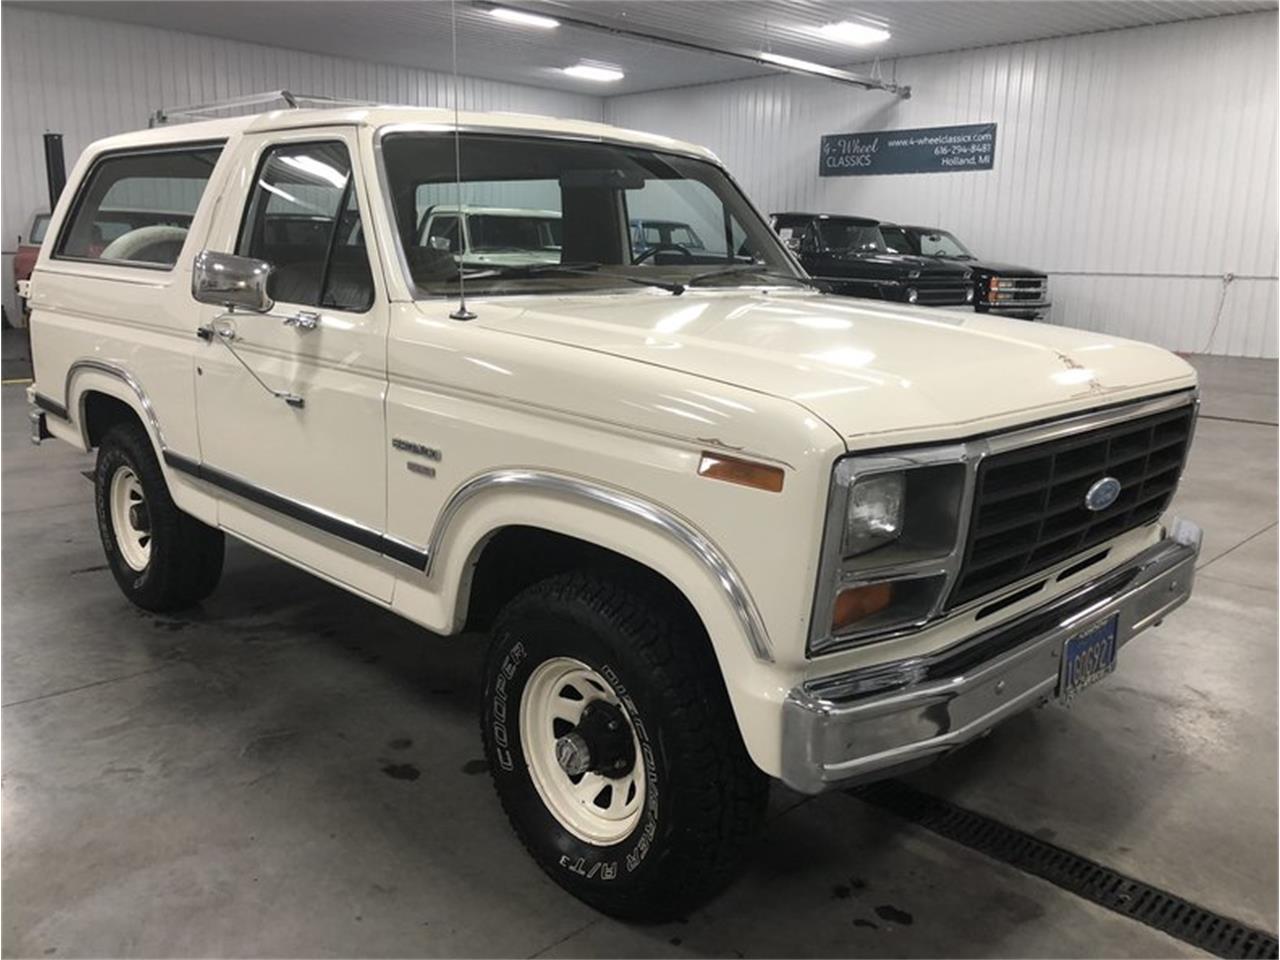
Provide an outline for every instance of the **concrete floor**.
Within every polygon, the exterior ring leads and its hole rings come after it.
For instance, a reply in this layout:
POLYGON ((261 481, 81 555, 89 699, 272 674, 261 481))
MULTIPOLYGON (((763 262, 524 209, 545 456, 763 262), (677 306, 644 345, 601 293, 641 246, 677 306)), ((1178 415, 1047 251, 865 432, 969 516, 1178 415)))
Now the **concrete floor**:
MULTIPOLYGON (((682 924, 630 927, 599 916, 560 891, 531 863, 510 833, 484 771, 475 719, 480 639, 439 639, 245 546, 231 543, 222 587, 202 609, 179 618, 146 615, 125 603, 106 569, 94 525, 86 458, 61 445, 28 446, 21 385, 6 385, 0 395, 3 460, 3 956, 757 956, 802 955, 967 956, 1185 956, 1195 949, 840 793, 807 800, 778 787, 757 856, 740 883, 682 924)), ((1125 649, 1118 672, 1067 711, 1054 707, 1017 717, 980 743, 913 778, 914 784, 1257 927, 1277 928, 1277 366, 1272 362, 1203 358, 1204 405, 1192 461, 1175 507, 1208 531, 1195 598, 1163 627, 1125 649)))

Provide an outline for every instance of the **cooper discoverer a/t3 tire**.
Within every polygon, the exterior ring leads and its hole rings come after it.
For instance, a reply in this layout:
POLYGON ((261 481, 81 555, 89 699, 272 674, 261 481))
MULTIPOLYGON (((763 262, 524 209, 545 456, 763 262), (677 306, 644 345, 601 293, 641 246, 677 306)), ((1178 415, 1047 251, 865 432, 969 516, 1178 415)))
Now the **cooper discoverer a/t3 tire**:
POLYGON ((514 828, 533 857, 558 884, 597 909, 621 918, 654 920, 680 916, 720 890, 733 876, 762 820, 769 782, 747 756, 711 649, 698 624, 672 603, 671 596, 625 576, 609 577, 578 572, 561 575, 527 588, 502 611, 495 625, 485 673, 481 729, 496 790, 514 828))
POLYGON ((107 560, 118 585, 130 601, 149 611, 166 612, 195 604, 210 594, 220 578, 224 554, 224 535, 178 509, 172 499, 148 434, 138 422, 123 422, 112 427, 100 443, 95 470, 95 501, 98 525, 107 560))

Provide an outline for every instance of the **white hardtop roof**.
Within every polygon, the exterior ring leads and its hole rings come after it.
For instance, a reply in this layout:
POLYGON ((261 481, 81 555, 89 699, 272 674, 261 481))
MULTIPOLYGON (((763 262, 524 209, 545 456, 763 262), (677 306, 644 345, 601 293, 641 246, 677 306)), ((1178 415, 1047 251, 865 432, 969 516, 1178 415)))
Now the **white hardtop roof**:
MULTIPOLYGON (((94 152, 227 138, 234 135, 320 126, 348 125, 377 128, 404 125, 451 132, 456 120, 451 109, 398 106, 346 106, 338 108, 314 109, 285 109, 231 118, 168 124, 102 139, 93 143, 90 148, 94 152)), ((718 162, 714 154, 705 147, 668 137, 582 120, 569 120, 512 112, 459 112, 457 122, 464 129, 519 133, 614 142, 678 153, 718 162)))

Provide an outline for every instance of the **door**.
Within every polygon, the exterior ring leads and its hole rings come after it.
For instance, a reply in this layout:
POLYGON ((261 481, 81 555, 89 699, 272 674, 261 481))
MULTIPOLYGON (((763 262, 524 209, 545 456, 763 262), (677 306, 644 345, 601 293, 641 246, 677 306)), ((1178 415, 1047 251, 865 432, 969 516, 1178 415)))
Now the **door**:
POLYGON ((246 139, 236 179, 248 186, 242 195, 224 197, 209 248, 268 261, 274 267, 267 287, 276 303, 270 314, 228 313, 202 305, 202 319, 214 333, 195 356, 202 478, 233 494, 220 505, 219 522, 225 527, 377 599, 389 600, 392 579, 381 553, 386 510, 385 394, 388 307, 361 217, 370 205, 360 174, 354 131, 311 131, 246 139))

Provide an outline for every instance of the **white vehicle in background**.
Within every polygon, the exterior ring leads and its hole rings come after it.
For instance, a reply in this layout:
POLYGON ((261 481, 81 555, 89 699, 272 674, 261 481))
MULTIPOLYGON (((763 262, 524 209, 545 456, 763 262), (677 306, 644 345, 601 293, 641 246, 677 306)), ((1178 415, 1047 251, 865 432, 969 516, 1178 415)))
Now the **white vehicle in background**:
POLYGON ((461 219, 458 206, 439 204, 429 208, 423 216, 420 244, 433 249, 450 252, 467 267, 479 267, 560 262, 560 211, 471 206, 463 204, 461 219))
POLYGON ((584 122, 506 115, 368 107, 288 111, 153 129, 98 141, 83 153, 57 206, 32 277, 32 434, 96 451, 96 518, 110 568, 125 596, 148 611, 195 605, 218 584, 226 532, 443 635, 488 630, 482 714, 484 748, 503 807, 531 855, 561 885, 596 908, 626 918, 679 916, 729 882, 764 815, 769 777, 810 793, 899 772, 962 746, 1021 709, 1074 697, 1115 668, 1117 650, 1189 597, 1201 535, 1194 524, 1164 518, 1188 453, 1198 402, 1193 369, 1163 349, 1085 331, 822 295, 711 153, 694 145, 584 122), (523 207, 467 211, 468 246, 441 248, 447 210, 424 201, 453 191, 524 198, 523 207), (139 225, 104 247, 99 239, 116 195, 182 208, 182 225, 139 225), (472 270, 481 216, 533 238, 472 270), (696 226, 700 244, 637 245, 630 222, 657 219, 696 226))

